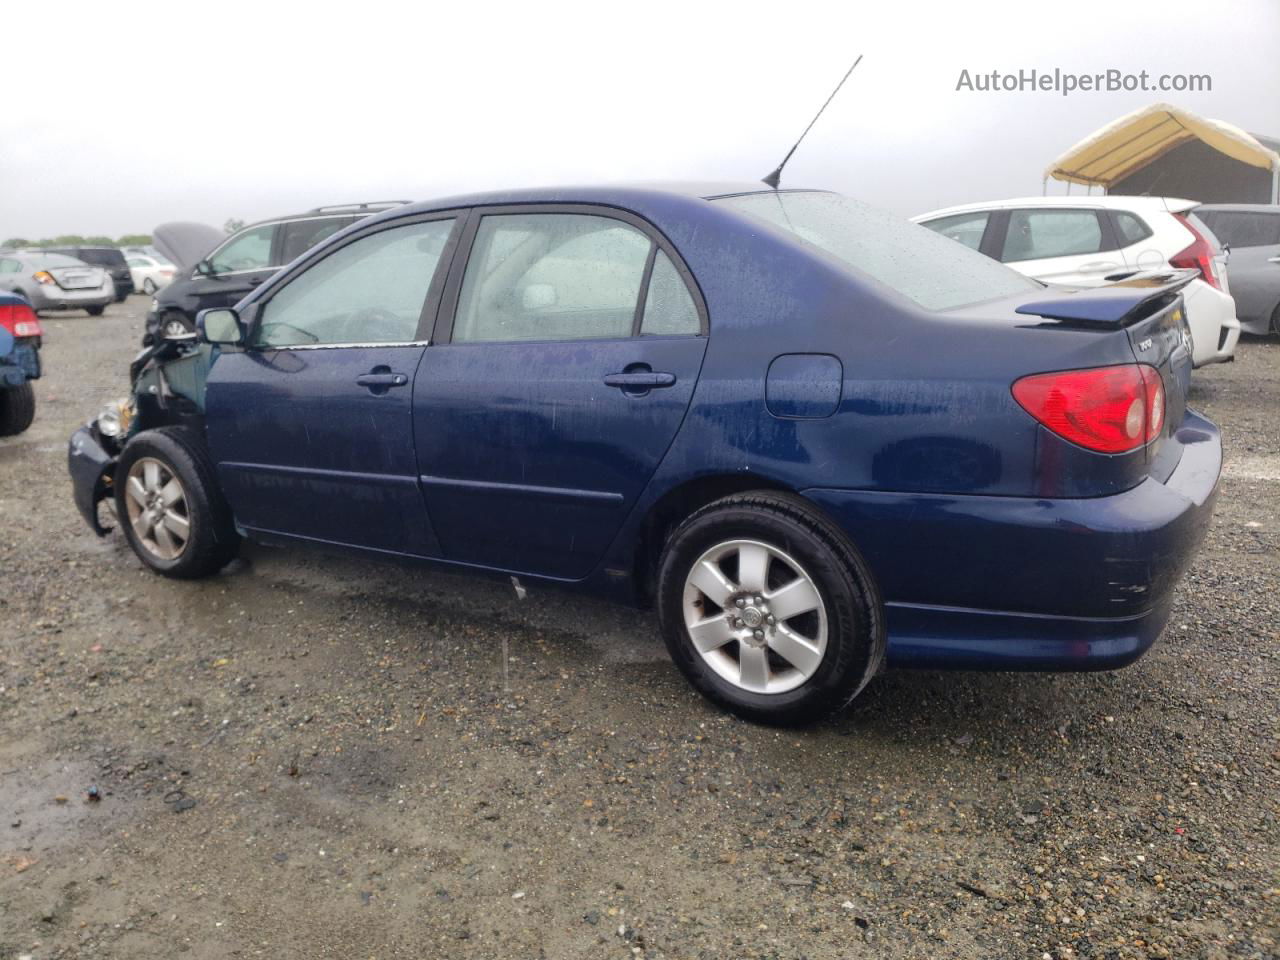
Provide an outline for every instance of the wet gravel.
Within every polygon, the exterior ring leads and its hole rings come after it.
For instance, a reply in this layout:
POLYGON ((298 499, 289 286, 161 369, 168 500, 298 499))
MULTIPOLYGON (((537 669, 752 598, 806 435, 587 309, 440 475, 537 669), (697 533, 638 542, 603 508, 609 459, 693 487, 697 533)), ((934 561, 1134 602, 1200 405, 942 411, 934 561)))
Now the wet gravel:
POLYGON ((1280 705, 1280 341, 1245 339, 1236 363, 1197 372, 1193 401, 1224 428, 1229 460, 1212 532, 1180 590, 1169 631, 1145 659, 1121 673, 1059 676, 894 672, 875 680, 846 716, 802 732, 758 728, 722 715, 696 698, 669 664, 648 615, 542 590, 519 602, 506 584, 255 547, 221 576, 199 583, 168 582, 145 573, 117 536, 99 542, 75 514, 64 469, 65 437, 106 399, 122 393, 146 300, 136 297, 101 318, 50 317, 36 425, 0 448, 0 958, 741 958, 1268 958, 1280 956, 1280 705), (501 639, 510 643, 509 690, 503 690, 501 639))

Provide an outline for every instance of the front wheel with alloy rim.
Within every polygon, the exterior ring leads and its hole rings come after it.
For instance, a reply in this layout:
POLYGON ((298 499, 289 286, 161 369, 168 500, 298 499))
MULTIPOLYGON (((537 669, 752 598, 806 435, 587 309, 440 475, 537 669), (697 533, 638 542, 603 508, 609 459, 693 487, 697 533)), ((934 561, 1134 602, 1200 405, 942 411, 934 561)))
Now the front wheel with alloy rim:
POLYGON ((159 325, 161 338, 180 338, 191 333, 195 332, 195 327, 181 311, 170 310, 163 314, 159 325))
POLYGON ((215 473, 198 434, 185 427, 167 427, 142 432, 128 442, 117 464, 114 483, 117 511, 124 533, 135 553, 148 567, 168 577, 195 579, 215 572, 235 557, 239 542, 229 509, 216 483, 215 473))
POLYGON ((802 498, 763 490, 726 497, 695 512, 672 532, 660 561, 657 598, 663 634, 672 657, 695 688, 716 703, 750 720, 781 724, 808 722, 842 709, 858 694, 884 661, 885 634, 880 599, 867 566, 848 539, 802 498))

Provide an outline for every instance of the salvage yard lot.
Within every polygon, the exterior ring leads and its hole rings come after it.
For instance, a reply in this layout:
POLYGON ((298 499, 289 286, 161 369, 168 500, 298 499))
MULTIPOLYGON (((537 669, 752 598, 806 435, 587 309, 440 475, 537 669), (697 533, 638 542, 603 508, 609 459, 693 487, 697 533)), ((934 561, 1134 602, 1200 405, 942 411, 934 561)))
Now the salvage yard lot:
POLYGON ((0 451, 0 958, 452 957, 847 958, 1275 957, 1280 949, 1280 341, 1245 339, 1234 363, 1197 371, 1191 401, 1222 426, 1228 462, 1209 539, 1183 582, 1167 634, 1139 664, 1118 673, 1081 675, 891 673, 875 680, 846 716, 804 731, 777 731, 731 719, 697 698, 670 664, 650 615, 540 589, 521 601, 502 583, 252 547, 220 577, 176 583, 147 574, 119 537, 97 541, 74 512, 65 471, 65 438, 106 400, 124 394, 146 302, 137 296, 99 318, 49 316, 36 424, 0 451), (503 692, 502 639, 510 642, 509 692, 503 692))

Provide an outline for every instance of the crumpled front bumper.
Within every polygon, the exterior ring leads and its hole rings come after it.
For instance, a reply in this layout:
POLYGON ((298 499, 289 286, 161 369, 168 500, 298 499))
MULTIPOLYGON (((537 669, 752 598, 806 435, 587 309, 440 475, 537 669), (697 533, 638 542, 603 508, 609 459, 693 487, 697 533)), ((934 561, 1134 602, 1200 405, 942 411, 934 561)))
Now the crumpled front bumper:
POLYGON ((103 447, 89 426, 84 426, 75 431, 70 439, 68 449, 68 470, 72 481, 74 501, 78 509, 92 530, 101 537, 111 530, 100 522, 98 515, 98 502, 113 496, 113 483, 116 458, 103 447))

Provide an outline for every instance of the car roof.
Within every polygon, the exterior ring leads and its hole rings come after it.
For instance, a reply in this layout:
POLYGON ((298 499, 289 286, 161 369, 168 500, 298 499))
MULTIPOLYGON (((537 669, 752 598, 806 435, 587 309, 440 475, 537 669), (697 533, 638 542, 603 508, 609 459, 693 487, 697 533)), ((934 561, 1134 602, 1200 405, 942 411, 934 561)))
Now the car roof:
MULTIPOLYGON (((566 185, 518 188, 448 196, 414 203, 382 213, 383 217, 398 216, 464 207, 528 204, 582 203, 627 208, 639 202, 664 197, 670 198, 706 200, 757 193, 770 193, 775 191, 758 181, 639 181, 609 184, 566 185)), ((805 188, 787 187, 778 192, 826 192, 805 188)))
POLYGON ((1179 198, 1126 195, 1081 195, 1077 196, 1059 195, 1003 199, 952 206, 931 211, 913 216, 912 221, 918 221, 956 214, 989 209, 1040 208, 1066 207, 1071 208, 1100 208, 1130 210, 1145 212, 1166 212, 1172 207, 1183 209, 1197 206, 1196 202, 1179 198))

